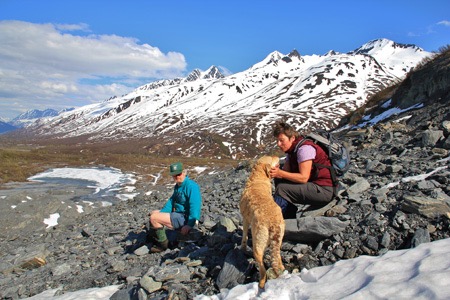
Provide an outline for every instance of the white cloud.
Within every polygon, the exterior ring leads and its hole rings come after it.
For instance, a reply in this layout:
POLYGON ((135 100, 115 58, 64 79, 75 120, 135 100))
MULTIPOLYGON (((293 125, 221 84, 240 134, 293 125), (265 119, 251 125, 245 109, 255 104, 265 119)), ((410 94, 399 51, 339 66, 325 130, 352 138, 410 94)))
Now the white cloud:
POLYGON ((81 31, 90 32, 89 25, 84 23, 80 23, 78 24, 55 24, 55 26, 58 30, 65 31, 81 31))
POLYGON ((437 23, 439 25, 449 26, 450 28, 450 21, 446 20, 444 20, 437 23))
POLYGON ((0 106, 3 116, 9 110, 12 118, 19 113, 32 108, 59 108, 83 105, 126 93, 137 85, 127 86, 126 81, 142 84, 155 79, 181 76, 187 65, 183 54, 176 52, 163 53, 156 47, 146 44, 140 44, 136 38, 113 35, 91 35, 88 24, 37 24, 19 21, 0 21, 0 106), (77 31, 85 35, 70 34, 70 32, 77 31))
POLYGON ((409 37, 416 37, 421 36, 419 34, 412 32, 408 32, 407 35, 409 37))
POLYGON ((427 27, 426 30, 419 33, 415 32, 408 32, 407 35, 409 37, 420 37, 426 35, 435 34, 437 29, 436 25, 441 25, 445 26, 450 27, 450 21, 446 20, 442 20, 442 21, 435 23, 427 27))

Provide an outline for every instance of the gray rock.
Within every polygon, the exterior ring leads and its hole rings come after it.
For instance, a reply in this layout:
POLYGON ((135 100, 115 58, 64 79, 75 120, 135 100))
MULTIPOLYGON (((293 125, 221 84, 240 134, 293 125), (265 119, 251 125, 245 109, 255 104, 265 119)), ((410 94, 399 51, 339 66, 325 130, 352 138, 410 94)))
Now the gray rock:
POLYGON ((417 186, 419 190, 429 190, 434 189, 440 185, 440 184, 435 181, 431 180, 432 181, 426 180, 422 180, 417 183, 417 186))
POLYGON ((236 226, 230 218, 223 216, 222 215, 219 219, 218 226, 222 226, 226 228, 227 232, 234 232, 232 231, 236 230, 236 226))
POLYGON ((296 253, 301 253, 309 248, 310 247, 306 244, 297 244, 291 249, 296 253))
POLYGON ((387 188, 383 187, 384 188, 380 188, 373 191, 373 195, 372 198, 377 202, 375 203, 380 203, 386 201, 387 197, 387 194, 389 190, 387 188))
POLYGON ((117 272, 121 272, 125 270, 126 266, 126 263, 124 261, 120 260, 114 260, 111 264, 110 269, 109 267, 108 272, 113 273, 117 272))
POLYGON ((173 264, 175 265, 161 266, 154 266, 149 269, 146 274, 148 276, 153 277, 156 281, 160 282, 164 282, 170 280, 177 282, 183 282, 191 280, 191 274, 187 266, 185 265, 173 264))
POLYGON ((369 236, 367 239, 367 246, 371 249, 376 251, 377 249, 378 251, 379 246, 376 238, 372 236, 369 236))
POLYGON ((140 280, 139 282, 140 286, 144 289, 149 293, 151 293, 161 289, 162 285, 162 282, 155 281, 153 278, 147 275, 144 275, 140 280))
POLYGON ((248 274, 250 266, 248 261, 243 252, 239 249, 233 249, 226 254, 224 265, 217 278, 216 283, 219 289, 226 288, 230 289, 237 285, 244 283, 245 278, 248 274))
POLYGON ((397 173, 401 172, 403 168, 402 166, 397 164, 394 164, 386 167, 386 171, 388 174, 391 173, 397 173))
POLYGON ((443 132, 444 131, 438 130, 427 130, 423 132, 422 139, 422 145, 425 147, 434 147, 439 140, 444 137, 443 132))
POLYGON ((135 254, 139 256, 147 255, 149 252, 149 247, 148 249, 147 245, 144 245, 140 247, 134 251, 134 255, 135 254))
POLYGON ((128 287, 130 288, 121 289, 114 293, 109 299, 112 300, 132 300, 136 299, 135 294, 135 288, 133 287, 128 287))
POLYGON ((419 214, 429 218, 433 218, 441 216, 447 216, 450 212, 450 206, 444 201, 428 197, 423 197, 408 195, 406 195, 403 200, 401 207, 403 211, 411 213, 419 214))
POLYGON ((443 128, 446 135, 449 135, 450 133, 450 121, 443 121, 442 124, 442 128, 443 128))
POLYGON ((385 232, 382 237, 380 244, 385 248, 389 248, 390 244, 390 239, 391 237, 389 233, 387 232, 385 232))
POLYGON ((306 217, 298 219, 291 219, 285 220, 286 224, 284 239, 286 240, 298 242, 316 242, 324 239, 340 232, 344 230, 350 223, 349 221, 342 221, 337 218, 333 217, 306 217))
POLYGON ((64 264, 57 266, 52 269, 52 272, 53 276, 60 276, 67 273, 71 273, 70 272, 72 268, 68 263, 64 263, 64 264))
MULTIPOLYGON (((438 148, 436 147, 431 150, 432 153, 439 157, 446 157, 448 155, 449 151, 443 148, 438 148)), ((445 142, 444 143, 445 145, 445 142)))
POLYGON ((349 187, 348 192, 350 194, 360 194, 366 191, 370 188, 370 183, 365 179, 359 179, 357 182, 349 187))
POLYGON ((120 246, 114 246, 116 247, 111 247, 106 250, 106 252, 109 254, 107 255, 113 256, 115 253, 123 251, 123 248, 120 246))
POLYGON ((445 149, 449 149, 450 151, 450 136, 448 136, 445 140, 443 144, 443 146, 445 149))
POLYGON ((427 243, 431 241, 429 232, 428 231, 428 230, 422 228, 418 228, 414 233, 414 234, 411 241, 411 247, 413 248, 423 243, 427 243))

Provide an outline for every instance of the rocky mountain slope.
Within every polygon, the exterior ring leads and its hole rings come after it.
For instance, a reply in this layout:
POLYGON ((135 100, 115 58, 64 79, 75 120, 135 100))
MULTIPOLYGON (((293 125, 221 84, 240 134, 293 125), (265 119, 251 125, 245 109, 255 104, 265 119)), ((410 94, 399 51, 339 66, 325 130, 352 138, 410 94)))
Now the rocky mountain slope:
POLYGON ((27 133, 47 139, 77 139, 91 142, 118 141, 144 141, 147 151, 158 154, 194 156, 198 155, 217 157, 223 156, 236 158, 253 157, 271 145, 270 126, 274 121, 283 117, 305 130, 319 127, 334 128, 343 116, 365 104, 369 97, 388 86, 399 81, 419 62, 430 54, 413 45, 403 45, 384 39, 372 41, 349 53, 338 53, 331 51, 323 55, 302 56, 295 50, 287 55, 275 51, 249 69, 239 73, 224 77, 215 66, 204 72, 196 70, 186 77, 149 83, 122 97, 116 97, 104 102, 82 107, 54 118, 41 120, 27 129, 27 133))

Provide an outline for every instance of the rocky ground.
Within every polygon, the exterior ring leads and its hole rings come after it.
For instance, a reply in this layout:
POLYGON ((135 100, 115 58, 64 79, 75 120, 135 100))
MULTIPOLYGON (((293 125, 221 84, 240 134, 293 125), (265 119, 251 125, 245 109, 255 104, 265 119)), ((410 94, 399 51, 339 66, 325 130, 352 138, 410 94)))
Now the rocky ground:
MULTIPOLYGON (((238 247, 242 234, 238 203, 250 169, 247 163, 237 168, 217 171, 212 174, 205 172, 195 177, 201 188, 204 202, 202 219, 197 230, 175 242, 177 233, 170 233, 171 248, 162 254, 149 254, 150 243, 146 242, 145 222, 149 211, 161 208, 172 192, 169 186, 155 186, 140 181, 138 188, 139 196, 108 207, 89 208, 82 213, 72 213, 55 227, 47 228, 42 222, 43 214, 62 209, 60 202, 65 202, 64 210, 69 213, 74 192, 82 194, 88 191, 75 189, 26 192, 33 200, 19 214, 3 216, 7 210, 1 207, 2 232, 0 236, 0 296, 4 299, 15 299, 29 297, 51 288, 60 288, 58 293, 117 284, 123 286, 111 299, 190 299, 199 294, 216 294, 222 289, 257 280, 258 274, 250 253, 243 253, 238 247)), ((379 255, 391 250, 410 248, 422 243, 450 237, 450 175, 448 150, 450 146, 450 122, 443 120, 432 126, 411 126, 403 122, 387 123, 367 129, 349 131, 344 138, 352 152, 352 167, 341 180, 340 196, 326 207, 314 210, 306 208, 298 213, 297 219, 287 220, 286 238, 282 247, 283 262, 289 272, 298 272, 302 269, 332 264, 341 259, 348 259, 363 255, 379 255)), ((11 205, 7 197, 1 200, 3 205, 11 205)))

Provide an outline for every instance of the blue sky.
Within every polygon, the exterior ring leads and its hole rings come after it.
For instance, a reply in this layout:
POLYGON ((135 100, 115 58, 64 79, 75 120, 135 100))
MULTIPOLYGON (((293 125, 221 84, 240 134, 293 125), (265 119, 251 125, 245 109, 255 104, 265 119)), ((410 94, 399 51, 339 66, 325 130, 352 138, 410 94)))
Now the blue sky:
POLYGON ((0 117, 7 119, 32 108, 51 108, 58 109, 101 101, 115 95, 120 95, 153 80, 185 75, 196 68, 205 70, 214 64, 231 73, 243 71, 265 58, 270 53, 276 50, 286 54, 295 49, 302 55, 323 54, 331 50, 346 52, 353 50, 373 39, 386 38, 399 43, 414 44, 430 52, 450 43, 450 0, 432 1, 368 1, 234 1, 157 1, 71 0, 59 1, 39 0, 0 0, 0 94, 0 117))

